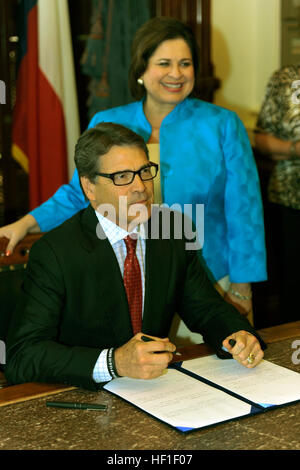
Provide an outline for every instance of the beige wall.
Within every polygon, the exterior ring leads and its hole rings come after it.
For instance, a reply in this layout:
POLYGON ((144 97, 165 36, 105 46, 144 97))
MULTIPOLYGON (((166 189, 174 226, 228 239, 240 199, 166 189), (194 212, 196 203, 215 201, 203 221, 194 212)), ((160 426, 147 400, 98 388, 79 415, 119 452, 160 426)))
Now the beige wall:
POLYGON ((249 131, 250 137, 252 128, 255 124, 256 116, 263 98, 266 84, 269 77, 280 65, 280 0, 212 0, 212 58, 215 69, 215 75, 221 79, 221 88, 216 92, 214 103, 236 111, 243 121, 249 131))

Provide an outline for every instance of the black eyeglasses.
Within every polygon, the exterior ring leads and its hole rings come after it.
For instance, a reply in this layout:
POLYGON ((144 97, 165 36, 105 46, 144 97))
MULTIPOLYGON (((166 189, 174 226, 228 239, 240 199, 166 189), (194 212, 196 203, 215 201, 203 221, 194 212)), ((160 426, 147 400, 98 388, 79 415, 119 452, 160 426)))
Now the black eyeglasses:
POLYGON ((109 174, 105 173, 95 173, 95 175, 106 177, 111 179, 115 185, 119 186, 128 185, 132 183, 134 179, 136 174, 138 174, 142 181, 148 181, 154 179, 158 173, 159 165, 151 162, 149 164, 136 171, 131 171, 129 170, 125 171, 121 171, 109 174))

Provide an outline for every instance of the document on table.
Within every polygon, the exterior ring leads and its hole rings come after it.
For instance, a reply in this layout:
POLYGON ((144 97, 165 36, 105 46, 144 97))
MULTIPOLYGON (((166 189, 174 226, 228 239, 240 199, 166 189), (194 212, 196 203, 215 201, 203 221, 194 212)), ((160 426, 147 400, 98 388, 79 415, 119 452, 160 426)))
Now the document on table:
POLYGON ((125 377, 116 379, 104 386, 104 389, 112 392, 157 418, 173 426, 182 431, 195 429, 249 414, 251 411, 251 405, 245 403, 223 392, 209 386, 175 369, 166 369, 166 373, 156 379, 146 380, 125 378, 125 377))
POLYGON ((262 412, 268 407, 300 400, 300 374, 289 370, 266 361, 262 361, 256 368, 252 369, 245 368, 234 360, 220 360, 215 355, 186 361, 170 368, 160 377, 150 380, 133 379, 124 377, 113 380, 104 386, 105 389, 131 403, 151 415, 183 432, 209 426, 248 415, 262 412))
POLYGON ((186 361, 182 363, 182 368, 229 390, 240 395, 249 400, 264 407, 286 404, 300 399, 300 374, 262 359, 258 366, 252 369, 247 369, 233 359, 220 361, 216 356, 208 356, 208 357, 186 361))

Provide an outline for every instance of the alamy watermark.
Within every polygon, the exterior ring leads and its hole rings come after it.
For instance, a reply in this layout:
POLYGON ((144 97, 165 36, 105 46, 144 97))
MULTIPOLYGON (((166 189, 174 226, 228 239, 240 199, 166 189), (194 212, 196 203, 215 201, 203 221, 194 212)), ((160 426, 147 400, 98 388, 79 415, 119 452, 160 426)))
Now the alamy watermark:
POLYGON ((6 364, 6 346, 4 341, 0 340, 0 365, 2 365, 6 364))
POLYGON ((292 349, 296 349, 295 350, 292 355, 292 363, 296 365, 299 365, 300 363, 300 340, 294 340, 292 344, 292 349))
POLYGON ((4 81, 0 80, 0 104, 6 104, 6 86, 4 81))
MULTIPOLYGON (((184 204, 183 207, 177 203, 170 206, 166 204, 159 205, 157 204, 151 204, 151 222, 145 231, 144 238, 159 239, 170 239, 171 237, 175 239, 183 239, 186 241, 185 246, 186 250, 198 250, 204 246, 204 204, 184 204)), ((149 220, 149 208, 144 204, 139 203, 128 205, 126 196, 120 196, 118 208, 111 204, 102 204, 97 207, 97 211, 104 216, 130 233, 134 230, 136 226, 149 220)), ((96 229, 96 234, 99 239, 105 239, 107 238, 99 222, 96 229)))

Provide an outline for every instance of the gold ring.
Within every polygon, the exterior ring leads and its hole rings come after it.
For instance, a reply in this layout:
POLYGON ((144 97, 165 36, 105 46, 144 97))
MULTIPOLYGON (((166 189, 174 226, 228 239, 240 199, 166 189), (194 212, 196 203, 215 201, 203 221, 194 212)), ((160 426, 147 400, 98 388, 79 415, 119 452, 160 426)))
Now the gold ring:
POLYGON ((252 364, 254 362, 255 358, 254 354, 251 353, 248 357, 247 360, 249 364, 252 364))

